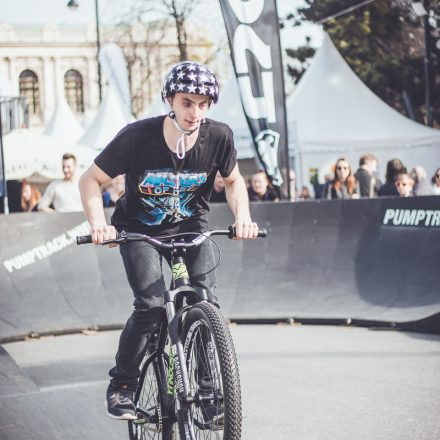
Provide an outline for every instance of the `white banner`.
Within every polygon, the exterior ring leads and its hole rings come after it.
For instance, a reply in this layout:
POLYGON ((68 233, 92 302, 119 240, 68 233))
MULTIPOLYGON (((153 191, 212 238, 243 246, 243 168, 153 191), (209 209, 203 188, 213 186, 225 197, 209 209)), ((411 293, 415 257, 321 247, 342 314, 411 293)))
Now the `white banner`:
POLYGON ((113 86, 117 90, 122 102, 131 115, 131 99, 127 67, 125 58, 121 48, 112 42, 102 47, 99 54, 99 61, 102 68, 103 72, 108 80, 110 86, 113 86))

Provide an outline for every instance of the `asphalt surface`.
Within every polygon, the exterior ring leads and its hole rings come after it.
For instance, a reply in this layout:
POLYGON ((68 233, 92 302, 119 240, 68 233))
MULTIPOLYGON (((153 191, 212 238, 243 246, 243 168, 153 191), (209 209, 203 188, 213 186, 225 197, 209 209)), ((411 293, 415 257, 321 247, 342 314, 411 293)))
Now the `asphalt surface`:
MULTIPOLYGON (((332 440, 358 439, 379 440, 434 440, 440 438, 440 336, 346 327, 278 325, 240 326, 235 324, 231 329, 235 341, 240 365, 243 405, 243 440, 271 439, 332 440)), ((107 418, 103 404, 107 380, 107 371, 112 365, 119 332, 104 332, 85 335, 58 336, 7 344, 2 347, 7 351, 0 358, 0 440, 7 440, 72 440, 107 440, 128 438, 126 424, 107 418), (16 364, 8 356, 9 352, 16 364)))

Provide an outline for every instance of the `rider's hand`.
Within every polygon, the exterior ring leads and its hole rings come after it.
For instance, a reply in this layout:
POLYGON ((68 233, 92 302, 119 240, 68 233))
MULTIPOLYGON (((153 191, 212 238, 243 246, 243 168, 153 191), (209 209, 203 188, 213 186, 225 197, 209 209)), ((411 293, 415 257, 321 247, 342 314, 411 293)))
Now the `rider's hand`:
POLYGON ((254 221, 253 223, 250 217, 243 219, 237 219, 233 225, 235 227, 236 233, 234 239, 240 240, 243 239, 256 239, 258 234, 258 226, 254 221))
MULTIPOLYGON (((92 239, 94 244, 100 244, 107 240, 116 239, 116 230, 113 225, 109 225, 103 224, 105 225, 91 225, 91 233, 92 239)), ((108 247, 113 247, 117 246, 117 244, 109 244, 108 247)))

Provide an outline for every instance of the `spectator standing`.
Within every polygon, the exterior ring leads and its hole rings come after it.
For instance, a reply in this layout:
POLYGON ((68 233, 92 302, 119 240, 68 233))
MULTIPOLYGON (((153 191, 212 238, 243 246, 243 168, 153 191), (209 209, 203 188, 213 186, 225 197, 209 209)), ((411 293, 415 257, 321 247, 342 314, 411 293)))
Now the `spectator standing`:
POLYGON ((424 196, 433 195, 433 190, 427 179, 427 174, 424 168, 420 166, 415 166, 412 170, 410 174, 411 179, 414 181, 414 187, 413 192, 415 196, 424 196))
POLYGON ((358 182, 360 195, 362 197, 366 197, 370 198, 378 196, 378 191, 381 186, 382 185, 380 181, 375 175, 377 168, 378 163, 376 158, 371 154, 366 154, 360 158, 359 167, 354 176, 358 182))
POLYGON ((264 171, 261 170, 253 174, 251 181, 251 185, 248 189, 249 199, 251 201, 273 201, 277 200, 277 196, 274 190, 270 187, 268 177, 264 171))
POLYGON ((408 174, 404 173, 399 175, 396 181, 396 186, 398 193, 400 197, 409 197, 413 196, 414 181, 408 174))
POLYGON ((222 203, 227 202, 226 197, 225 189, 225 185, 222 177, 219 171, 217 171, 214 182, 213 187, 210 198, 210 202, 217 203, 222 203))
POLYGON ((289 172, 289 176, 290 184, 289 182, 290 192, 290 200, 291 202, 295 202, 297 198, 296 181, 296 174, 294 170, 290 168, 289 172))
POLYGON ((112 179, 111 184, 109 188, 103 192, 103 203, 104 207, 114 207, 118 199, 124 195, 125 191, 125 175, 119 175, 112 179))
POLYGON ((51 182, 47 188, 38 206, 40 211, 49 212, 77 212, 83 210, 78 185, 78 180, 75 175, 76 167, 76 158, 73 154, 67 153, 62 156, 62 167, 64 178, 51 182), (53 210, 51 207, 53 204, 53 210))
POLYGON ((38 204, 41 198, 41 194, 37 187, 23 180, 22 184, 21 195, 21 210, 24 212, 38 211, 38 204))
POLYGON ((359 196, 356 180, 352 173, 352 170, 350 164, 347 159, 343 158, 339 158, 335 165, 335 174, 333 179, 331 183, 327 186, 326 191, 326 199, 343 199, 358 198, 359 196))
POLYGON ((299 196, 299 200, 310 200, 311 198, 310 192, 308 188, 309 187, 303 186, 301 190, 301 192, 299 196))
POLYGON ((433 183, 432 190, 434 195, 440 195, 440 168, 438 168, 432 178, 432 185, 433 183))
POLYGON ((397 191, 396 182, 400 174, 406 174, 407 171, 400 159, 393 159, 388 161, 387 165, 386 178, 386 182, 380 188, 378 192, 378 196, 400 196, 399 192, 397 191))

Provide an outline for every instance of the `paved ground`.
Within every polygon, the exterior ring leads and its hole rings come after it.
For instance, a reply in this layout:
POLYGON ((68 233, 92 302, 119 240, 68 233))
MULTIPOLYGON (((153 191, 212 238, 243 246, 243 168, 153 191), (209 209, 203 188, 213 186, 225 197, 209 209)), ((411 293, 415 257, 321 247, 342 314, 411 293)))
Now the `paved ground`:
MULTIPOLYGON (((437 440, 440 436, 440 336, 340 327, 305 326, 235 326, 231 327, 240 362, 243 400, 243 440, 292 440, 364 440, 437 440)), ((0 363, 0 440, 57 440, 107 440, 127 438, 125 424, 107 418, 104 413, 103 399, 106 386, 106 371, 111 367, 119 332, 104 332, 99 334, 62 336, 9 344, 3 346, 27 375, 19 378, 17 371, 5 378, 5 371, 14 371, 0 363), (16 387, 8 386, 12 381, 17 383, 16 387)))

